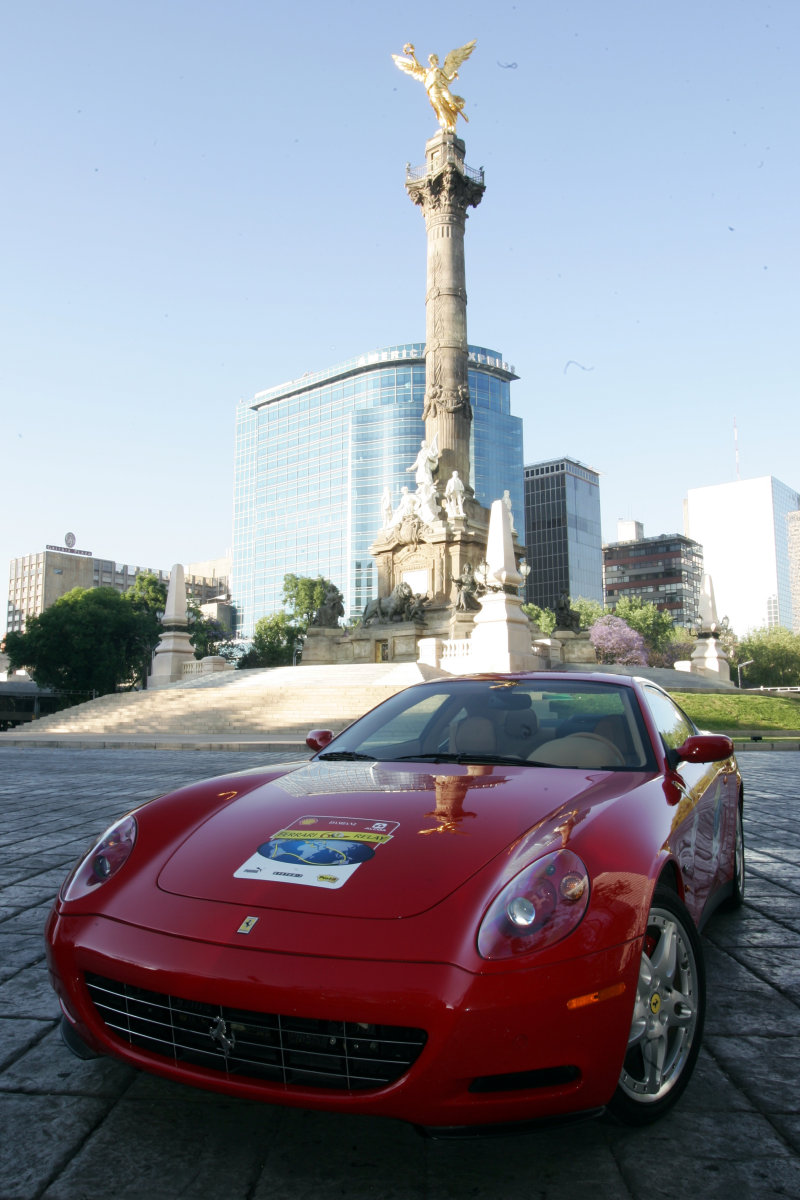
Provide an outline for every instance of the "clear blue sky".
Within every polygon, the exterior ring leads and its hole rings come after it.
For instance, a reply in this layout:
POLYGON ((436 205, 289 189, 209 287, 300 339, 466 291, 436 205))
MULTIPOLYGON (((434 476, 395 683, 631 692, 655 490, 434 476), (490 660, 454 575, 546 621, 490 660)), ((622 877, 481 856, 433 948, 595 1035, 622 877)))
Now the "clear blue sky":
POLYGON ((486 169, 487 191, 466 229, 469 340, 500 350, 521 376, 512 389, 512 409, 525 420, 525 461, 569 454, 600 471, 604 535, 613 541, 619 516, 644 520, 646 535, 681 529, 686 488, 735 479, 734 417, 743 479, 768 473, 800 488, 798 145, 798 0, 520 0, 516 3, 273 3, 263 0, 30 0, 5 8, 0 80, 3 130, 1 354, 3 519, 0 528, 0 598, 10 558, 77 534, 79 547, 128 563, 161 566, 216 556, 230 545, 234 409, 239 398, 382 345, 424 338, 425 236, 422 218, 404 193, 404 163, 420 164, 436 123, 421 86, 398 72, 389 56, 411 40, 421 57, 479 39, 457 85, 467 102, 467 162, 486 169))

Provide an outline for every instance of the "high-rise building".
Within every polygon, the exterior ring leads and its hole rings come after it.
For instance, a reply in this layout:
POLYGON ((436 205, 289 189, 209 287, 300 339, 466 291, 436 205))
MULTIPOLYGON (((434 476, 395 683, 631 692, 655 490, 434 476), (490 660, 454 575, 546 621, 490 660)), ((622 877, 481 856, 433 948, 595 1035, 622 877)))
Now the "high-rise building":
POLYGON ((675 624, 690 627, 698 618, 703 569, 703 548, 697 542, 679 534, 667 534, 644 538, 642 525, 638 522, 620 521, 618 525, 618 541, 603 546, 605 606, 612 611, 622 597, 638 598, 670 614, 675 624))
POLYGON ((685 504, 685 533, 703 545, 705 570, 712 577, 719 616, 727 615, 734 631, 741 636, 750 629, 775 625, 792 628, 792 611, 787 516, 800 507, 800 493, 770 475, 689 490, 685 504))
MULTIPOLYGON (((409 473, 424 435, 425 343, 411 343, 385 348, 260 393, 237 407, 234 485, 234 536, 232 590, 239 634, 249 637, 258 618, 280 611, 285 574, 328 578, 342 591, 347 616, 357 616, 378 592, 376 567, 369 550, 382 523, 381 499, 386 486, 396 507, 404 485, 414 489, 414 475, 409 473)), ((469 346, 468 383, 473 413, 470 476, 476 499, 486 507, 509 490, 514 511, 522 513, 522 421, 510 412, 510 382, 518 377, 497 351, 469 346)))
POLYGON ((787 513, 788 548, 792 621, 791 627, 794 634, 800 634, 800 509, 787 513))
MULTIPOLYGON (((134 566, 94 557, 91 552, 68 546, 51 545, 43 550, 13 559, 10 564, 6 628, 8 632, 23 632, 28 618, 39 614, 68 592, 75 588, 111 587, 122 594, 133 586, 136 576, 143 573, 155 575, 165 586, 169 581, 169 571, 134 566)), ((213 564, 196 564, 209 570, 209 574, 199 575, 186 571, 187 596, 199 604, 219 597, 228 587, 228 575, 217 574, 213 564)), ((214 560, 221 569, 229 567, 229 560, 214 560)))
POLYGON ((562 592, 574 599, 581 597, 603 602, 601 521, 598 472, 568 457, 524 466, 524 536, 527 560, 531 570, 526 583, 526 602, 554 609, 562 592))

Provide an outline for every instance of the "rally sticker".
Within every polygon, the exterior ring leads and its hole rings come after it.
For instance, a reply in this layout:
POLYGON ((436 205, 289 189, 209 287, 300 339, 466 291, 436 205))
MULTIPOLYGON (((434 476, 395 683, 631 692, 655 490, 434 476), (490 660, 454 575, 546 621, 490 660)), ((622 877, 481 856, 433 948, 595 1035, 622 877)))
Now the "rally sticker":
POLYGON ((235 878, 258 879, 333 889, 342 887, 359 866, 373 858, 378 848, 390 840, 399 823, 360 818, 302 816, 285 828, 273 833, 234 874, 235 878))

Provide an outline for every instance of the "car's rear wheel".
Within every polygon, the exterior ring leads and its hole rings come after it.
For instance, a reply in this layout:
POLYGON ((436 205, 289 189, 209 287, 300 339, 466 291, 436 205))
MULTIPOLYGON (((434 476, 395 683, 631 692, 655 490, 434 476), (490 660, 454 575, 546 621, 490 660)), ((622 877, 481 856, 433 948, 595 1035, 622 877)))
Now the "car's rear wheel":
POLYGON ((705 1011, 705 975, 701 942, 689 913, 675 894, 667 890, 656 889, 648 917, 628 1044, 618 1085, 609 1107, 613 1115, 626 1123, 640 1125, 658 1119, 677 1101, 690 1079, 700 1049, 705 1011))
POLYGON ((724 906, 729 909, 736 909, 744 903, 746 874, 745 865, 745 853, 742 808, 740 804, 737 804, 732 879, 732 891, 724 906))

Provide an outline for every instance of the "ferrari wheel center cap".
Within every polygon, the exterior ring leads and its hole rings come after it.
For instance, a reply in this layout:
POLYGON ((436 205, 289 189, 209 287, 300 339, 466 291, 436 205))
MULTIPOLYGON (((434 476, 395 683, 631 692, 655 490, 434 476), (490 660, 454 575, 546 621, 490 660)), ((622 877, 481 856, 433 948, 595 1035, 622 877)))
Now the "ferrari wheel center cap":
POLYGON ((649 1006, 652 1014, 657 1015, 660 1010, 662 1001, 659 992, 654 992, 651 996, 649 1006))

